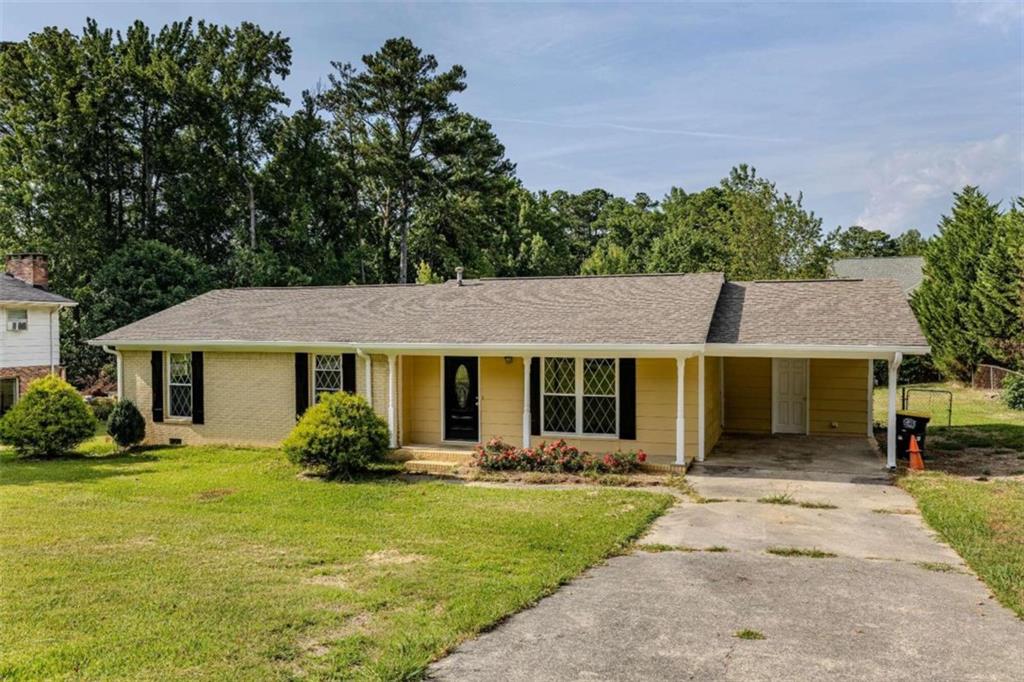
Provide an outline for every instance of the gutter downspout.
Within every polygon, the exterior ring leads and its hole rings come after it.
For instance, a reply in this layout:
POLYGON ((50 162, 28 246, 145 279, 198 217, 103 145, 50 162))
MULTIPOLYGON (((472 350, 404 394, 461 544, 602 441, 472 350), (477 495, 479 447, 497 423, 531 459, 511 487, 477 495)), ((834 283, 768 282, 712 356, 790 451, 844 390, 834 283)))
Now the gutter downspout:
POLYGON ((363 360, 364 364, 364 372, 365 396, 367 403, 371 408, 373 404, 372 393, 372 359, 370 355, 366 353, 362 348, 355 348, 356 356, 363 360))
POLYGON ((122 356, 120 351, 107 345, 103 345, 102 348, 105 352, 115 356, 116 360, 117 390, 117 394, 118 400, 123 399, 123 365, 122 356))
POLYGON ((48 319, 49 330, 48 328, 49 341, 48 345, 49 367, 49 373, 54 375, 55 371, 54 355, 53 348, 54 350, 53 327, 53 315, 56 309, 50 309, 48 319))

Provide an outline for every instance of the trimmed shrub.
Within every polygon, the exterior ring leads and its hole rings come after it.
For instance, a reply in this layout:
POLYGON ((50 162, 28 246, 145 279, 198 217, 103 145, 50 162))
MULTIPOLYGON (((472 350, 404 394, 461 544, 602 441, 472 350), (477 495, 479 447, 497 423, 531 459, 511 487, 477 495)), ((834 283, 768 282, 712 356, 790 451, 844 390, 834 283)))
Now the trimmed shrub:
POLYGON ((1002 397, 1006 405, 1015 410, 1024 410, 1024 377, 1013 374, 1008 374, 1003 382, 1002 397))
POLYGON ((145 422, 144 417, 132 401, 126 399, 116 400, 111 410, 107 422, 107 432, 113 439, 116 444, 123 449, 127 449, 141 442, 145 437, 145 422))
POLYGON ((369 464, 382 461, 389 449, 389 433, 387 423, 374 412, 363 397, 341 392, 321 395, 318 403, 308 409, 282 445, 284 451, 291 462, 311 468, 321 470, 330 475, 348 475, 366 469, 369 464))
POLYGON ((51 457, 67 453, 80 443, 95 434, 98 423, 95 417, 82 398, 72 386, 58 376, 51 375, 32 381, 25 394, 0 421, 0 441, 13 447, 20 456, 51 457))
POLYGON ((103 423, 107 422, 116 402, 114 398, 98 397, 91 400, 87 403, 98 421, 103 423))

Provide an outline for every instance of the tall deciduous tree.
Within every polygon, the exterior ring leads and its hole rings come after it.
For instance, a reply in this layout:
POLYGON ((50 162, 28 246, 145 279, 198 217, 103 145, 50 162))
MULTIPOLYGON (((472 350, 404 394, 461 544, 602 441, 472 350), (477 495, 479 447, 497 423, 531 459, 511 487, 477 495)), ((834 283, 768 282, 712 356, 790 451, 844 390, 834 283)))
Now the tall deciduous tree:
POLYGON ((931 241, 925 253, 925 279, 914 295, 912 301, 930 345, 936 366, 947 375, 968 380, 976 367, 987 355, 980 336, 972 322, 983 317, 980 301, 972 294, 978 279, 979 267, 988 254, 997 232, 998 208, 976 187, 968 186, 955 195, 951 214, 941 218, 938 236, 931 241))

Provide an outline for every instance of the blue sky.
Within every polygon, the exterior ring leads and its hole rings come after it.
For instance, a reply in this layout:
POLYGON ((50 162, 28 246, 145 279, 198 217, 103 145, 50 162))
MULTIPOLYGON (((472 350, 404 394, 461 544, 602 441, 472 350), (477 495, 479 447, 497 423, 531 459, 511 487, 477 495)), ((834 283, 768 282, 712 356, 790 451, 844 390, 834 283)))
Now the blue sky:
POLYGON ((804 192, 805 204, 824 219, 825 228, 856 223, 897 233, 912 226, 931 234, 952 193, 965 184, 979 184, 993 198, 1005 201, 1024 192, 1024 18, 1018 2, 583 4, 390 4, 269 2, 183 3, 26 3, 0 0, 0 40, 13 40, 52 24, 78 30, 89 15, 110 27, 124 27, 137 17, 154 26, 189 16, 220 23, 255 22, 290 36, 294 54, 293 72, 283 86, 292 97, 326 77, 331 60, 356 62, 391 36, 406 35, 446 66, 456 62, 468 69, 468 90, 458 98, 461 108, 491 121, 528 188, 581 190, 599 186, 627 197, 642 191, 660 198, 673 184, 693 192, 715 183, 735 164, 749 162, 788 193, 804 192))

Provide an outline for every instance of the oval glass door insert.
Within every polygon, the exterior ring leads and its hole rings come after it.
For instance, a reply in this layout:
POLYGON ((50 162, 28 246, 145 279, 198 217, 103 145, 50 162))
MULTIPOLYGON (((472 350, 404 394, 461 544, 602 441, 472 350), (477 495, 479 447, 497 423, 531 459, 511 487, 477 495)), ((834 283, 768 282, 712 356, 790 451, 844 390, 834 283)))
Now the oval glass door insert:
POLYGON ((468 369, 464 364, 460 364, 456 371, 454 380, 456 397, 457 402, 460 409, 465 409, 467 405, 470 391, 470 382, 468 369))

